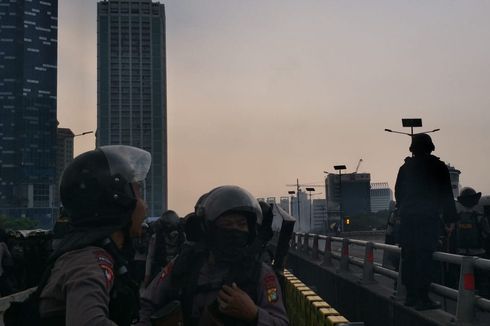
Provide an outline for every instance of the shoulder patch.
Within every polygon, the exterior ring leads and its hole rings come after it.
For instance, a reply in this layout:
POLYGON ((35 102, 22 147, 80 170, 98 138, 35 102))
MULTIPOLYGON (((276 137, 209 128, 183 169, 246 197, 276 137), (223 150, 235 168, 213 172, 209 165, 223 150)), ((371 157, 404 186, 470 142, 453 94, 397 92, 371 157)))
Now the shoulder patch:
POLYGON ((113 266, 114 264, 112 258, 106 251, 102 250, 95 250, 94 253, 97 263, 99 267, 102 271, 104 275, 106 283, 106 287, 109 288, 111 287, 114 280, 114 275, 113 266))
POLYGON ((172 260, 164 267, 161 273, 158 283, 162 282, 163 281, 171 274, 174 264, 174 260, 172 260))
POLYGON ((276 276, 272 273, 267 273, 263 279, 266 292, 267 299, 269 303, 275 303, 279 300, 278 293, 278 289, 277 280, 276 276))

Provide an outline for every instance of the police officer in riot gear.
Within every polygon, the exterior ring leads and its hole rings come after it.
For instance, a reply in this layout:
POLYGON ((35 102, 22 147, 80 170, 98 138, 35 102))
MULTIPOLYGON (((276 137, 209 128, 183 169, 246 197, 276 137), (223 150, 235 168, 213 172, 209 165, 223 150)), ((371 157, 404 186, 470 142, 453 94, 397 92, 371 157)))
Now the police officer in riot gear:
POLYGON ((185 240, 184 232, 181 226, 180 219, 175 211, 171 210, 166 210, 159 219, 152 224, 152 226, 154 233, 150 242, 150 246, 148 252, 148 261, 150 270, 145 273, 149 276, 148 283, 155 275, 159 273, 163 267, 167 265, 180 251, 182 245, 185 240))
POLYGON ((63 173, 60 188, 60 197, 69 219, 72 229, 63 239, 51 257, 52 264, 48 272, 45 284, 40 285, 41 289, 39 305, 40 315, 44 325, 130 325, 137 315, 138 303, 138 287, 128 274, 128 260, 132 259, 133 252, 131 238, 140 235, 141 225, 145 216, 146 205, 143 200, 140 182, 145 179, 151 164, 151 155, 146 151, 129 146, 115 145, 102 147, 80 155, 73 160, 63 173))
POLYGON ((476 192, 472 187, 464 187, 457 199, 459 204, 459 220, 456 226, 456 251, 458 254, 484 257, 485 253, 484 244, 484 240, 490 236, 490 228, 488 222, 478 210, 477 206, 481 197, 481 192, 476 192))
POLYGON ((174 300, 180 300, 184 325, 287 325, 288 321, 283 302, 279 283, 272 269, 260 261, 260 254, 251 249, 257 236, 256 228, 262 221, 261 208, 255 198, 248 191, 236 186, 223 186, 214 189, 200 198, 195 208, 195 214, 191 220, 195 222, 200 217, 203 230, 203 237, 195 242, 186 244, 178 257, 164 268, 163 272, 154 279, 141 298, 140 325, 150 325, 151 315, 174 300))
POLYGON ((405 302, 406 306, 414 306, 418 310, 434 309, 441 306, 437 303, 432 301, 428 295, 431 279, 432 254, 436 249, 439 240, 440 230, 440 220, 441 214, 449 230, 453 228, 457 218, 448 169, 444 162, 430 153, 436 148, 428 134, 417 134, 412 137, 412 142, 410 147, 413 157, 407 157, 403 166, 399 168, 395 189, 396 202, 400 217, 400 223, 399 232, 402 251, 402 270, 403 282, 407 289, 407 297, 405 302))

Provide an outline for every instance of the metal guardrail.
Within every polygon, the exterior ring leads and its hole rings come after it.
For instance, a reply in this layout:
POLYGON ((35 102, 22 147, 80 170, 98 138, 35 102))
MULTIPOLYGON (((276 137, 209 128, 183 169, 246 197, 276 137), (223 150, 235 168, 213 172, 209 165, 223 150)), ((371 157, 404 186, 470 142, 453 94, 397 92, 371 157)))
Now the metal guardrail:
MULTIPOLYGON (((401 273, 384 267, 374 262, 374 250, 381 250, 395 254, 400 255, 402 250, 397 246, 360 240, 304 233, 294 233, 291 247, 307 254, 311 252, 311 257, 316 260, 320 260, 323 255, 322 266, 333 266, 332 259, 339 260, 340 264, 339 271, 348 272, 350 264, 361 267, 363 271, 361 282, 367 284, 376 282, 374 275, 379 274, 397 281, 394 298, 401 299, 405 297, 405 290, 401 280, 401 273), (349 255, 350 245, 365 247, 364 259, 360 259, 349 255), (337 242, 342 244, 340 255, 332 251, 332 242, 337 242), (323 252, 319 247, 319 240, 325 240, 325 246, 323 252), (312 244, 310 247, 310 239, 312 239, 312 244)), ((454 264, 460 266, 460 276, 458 290, 436 283, 431 283, 431 290, 439 295, 456 301, 456 325, 465 325, 470 324, 474 321, 476 308, 490 313, 490 300, 476 295, 474 271, 475 268, 490 271, 490 260, 476 257, 459 255, 440 252, 435 252, 432 259, 439 262, 454 264)), ((402 260, 400 259, 398 271, 401 271, 402 260)))

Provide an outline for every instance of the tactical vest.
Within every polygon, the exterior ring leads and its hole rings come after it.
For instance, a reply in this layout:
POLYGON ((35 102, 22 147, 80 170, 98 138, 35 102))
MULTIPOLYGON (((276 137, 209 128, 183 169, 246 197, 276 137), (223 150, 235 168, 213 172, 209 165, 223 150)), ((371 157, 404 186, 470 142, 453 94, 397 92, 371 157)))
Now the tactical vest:
MULTIPOLYGON (((199 274, 202 268, 208 259, 209 251, 197 244, 185 245, 181 253, 176 260, 171 275, 171 279, 174 296, 179 299, 181 303, 185 326, 193 326, 199 324, 199 319, 192 317, 194 296, 200 293, 219 290, 225 284, 231 284, 235 275, 243 274, 242 278, 236 281, 237 285, 247 293, 255 303, 258 297, 257 291, 262 265, 260 260, 254 260, 252 268, 245 269, 239 266, 231 269, 228 277, 221 282, 214 284, 210 284, 198 285, 199 274)), ((222 315, 222 319, 225 326, 236 326, 247 325, 246 323, 227 316, 222 315)))
POLYGON ((458 249, 468 250, 469 249, 482 249, 482 239, 480 229, 480 225, 478 219, 478 212, 470 211, 472 212, 464 212, 460 213, 460 219, 457 226, 457 243, 458 249))

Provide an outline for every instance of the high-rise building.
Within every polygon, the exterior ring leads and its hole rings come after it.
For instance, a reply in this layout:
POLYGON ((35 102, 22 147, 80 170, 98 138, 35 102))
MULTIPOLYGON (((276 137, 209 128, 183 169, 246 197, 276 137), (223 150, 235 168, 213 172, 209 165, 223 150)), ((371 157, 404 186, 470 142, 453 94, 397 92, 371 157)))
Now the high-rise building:
POLYGON ((62 174, 62 173, 68 164, 73 160, 74 156, 74 134, 71 129, 65 128, 57 128, 57 160, 56 164, 57 172, 57 177, 58 183, 62 174))
POLYGON ((306 232, 309 230, 310 220, 310 205, 307 194, 306 192, 300 190, 296 195, 291 198, 291 215, 296 218, 295 230, 301 232, 306 232), (299 205, 298 202, 298 197, 299 199, 299 205), (299 207, 299 212, 297 211, 299 207))
POLYGON ((276 204, 276 197, 267 197, 266 202, 268 204, 276 204))
POLYGON ((329 218, 333 221, 339 219, 340 203, 342 204, 342 217, 368 213, 371 211, 370 206, 370 173, 350 173, 348 174, 343 174, 340 181, 339 175, 335 174, 329 174, 325 181, 326 183, 328 214, 329 218))
POLYGON ((55 202, 57 203, 56 207, 60 206, 59 191, 59 186, 61 179, 62 174, 67 165, 73 160, 74 154, 74 139, 75 135, 70 129, 66 128, 57 128, 57 147, 56 170, 56 175, 55 202))
POLYGON ((328 221, 327 216, 327 203, 326 199, 312 199, 312 221, 311 232, 324 233, 327 229, 327 225, 328 221))
POLYGON ((371 203, 371 212, 375 213, 384 210, 390 210, 390 204, 393 199, 393 191, 389 187, 388 183, 384 182, 382 183, 371 183, 370 197, 371 203))
POLYGON ((281 196, 280 199, 279 205, 285 212, 289 213, 290 211, 290 198, 286 196, 281 196))
POLYGON ((461 186, 460 185, 459 178, 461 173, 462 172, 449 164, 447 164, 448 169, 449 171, 452 188, 453 193, 453 197, 456 199, 459 195, 461 186))
POLYGON ((145 183, 145 194, 150 216, 159 216, 167 207, 167 126, 166 103, 166 69, 165 16, 164 5, 150 0, 103 0, 98 2, 98 59, 97 63, 98 69, 97 138, 97 146, 116 144, 132 145, 149 151, 152 155, 152 166, 145 183))
POLYGON ((57 32, 58 0, 0 0, 0 174, 0 213, 10 217, 27 217, 37 219, 41 227, 50 227, 52 220, 56 171, 56 165, 57 61, 57 32))

